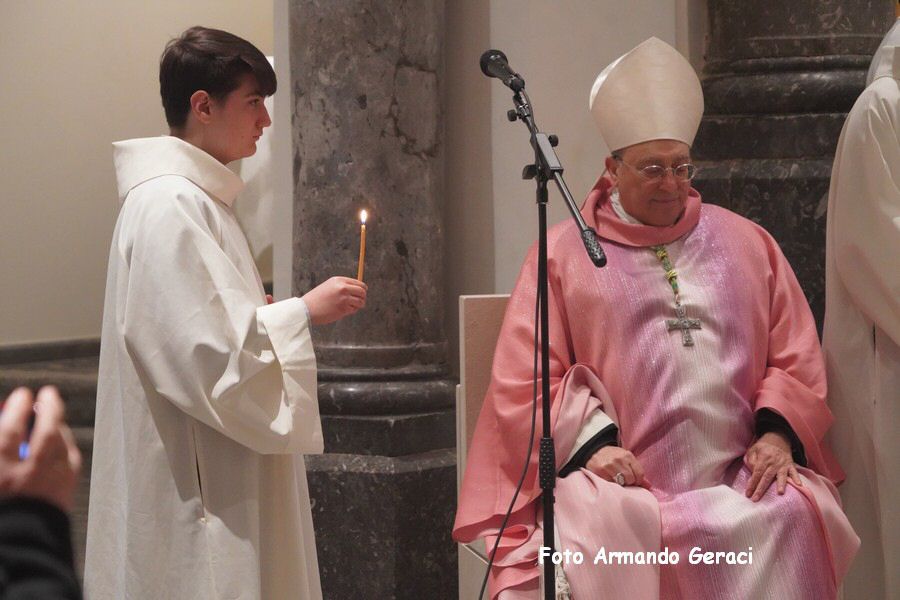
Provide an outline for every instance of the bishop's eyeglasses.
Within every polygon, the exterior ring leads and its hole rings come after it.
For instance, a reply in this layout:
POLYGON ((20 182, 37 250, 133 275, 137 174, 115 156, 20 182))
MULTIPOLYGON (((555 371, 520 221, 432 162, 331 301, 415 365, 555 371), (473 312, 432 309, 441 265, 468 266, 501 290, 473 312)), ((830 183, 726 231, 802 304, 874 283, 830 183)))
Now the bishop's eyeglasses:
POLYGON ((661 181, 667 173, 671 171, 676 180, 684 182, 689 181, 694 178, 697 172, 697 168, 694 164, 687 163, 670 167, 653 164, 638 168, 625 162, 620 156, 613 155, 614 159, 637 172, 640 176, 647 180, 657 182, 661 181))

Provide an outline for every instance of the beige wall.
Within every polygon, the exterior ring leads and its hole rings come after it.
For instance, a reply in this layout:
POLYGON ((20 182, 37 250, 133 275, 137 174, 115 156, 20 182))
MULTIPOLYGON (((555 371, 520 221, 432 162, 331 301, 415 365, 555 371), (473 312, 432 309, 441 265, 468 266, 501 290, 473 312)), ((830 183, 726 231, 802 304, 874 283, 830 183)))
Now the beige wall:
POLYGON ((698 73, 702 73, 705 63, 706 44, 708 35, 707 0, 675 0, 676 20, 676 47, 688 58, 698 73))
POLYGON ((492 134, 491 95, 494 84, 501 85, 483 76, 479 67, 479 59, 483 51, 490 48, 491 18, 491 3, 483 0, 456 0, 446 3, 445 74, 443 82, 445 121, 445 188, 444 211, 445 239, 445 328, 449 342, 448 347, 450 362, 455 368, 458 362, 458 297, 463 294, 478 294, 493 293, 495 286, 495 231, 493 193, 492 134))
POLYGON ((110 146, 113 140, 162 134, 167 131, 158 93, 158 59, 166 41, 189 26, 199 24, 226 29, 252 41, 265 53, 272 53, 272 0, 155 0, 0 0, 0 130, 3 139, 0 161, 0 345, 99 336, 109 244, 118 210, 110 146))
MULTIPOLYGON (((273 98, 273 123, 278 122, 280 126, 272 128, 273 142, 273 161, 272 166, 273 188, 273 221, 272 226, 273 258, 272 270, 273 276, 273 293, 277 301, 291 297, 293 255, 292 251, 293 229, 293 161, 290 95, 277 93, 273 98)), ((274 0, 273 5, 275 71, 279 81, 290 81, 290 59, 289 0, 274 0)))

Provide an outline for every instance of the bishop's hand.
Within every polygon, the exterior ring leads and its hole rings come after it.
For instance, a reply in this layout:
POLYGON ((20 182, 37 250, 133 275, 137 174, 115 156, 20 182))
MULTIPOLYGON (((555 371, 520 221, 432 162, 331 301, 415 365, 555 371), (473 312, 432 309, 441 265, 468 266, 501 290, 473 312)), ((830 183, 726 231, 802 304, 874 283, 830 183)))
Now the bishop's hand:
POLYGON ((601 448, 591 456, 584 467, 605 480, 627 486, 637 485, 649 488, 649 483, 645 478, 642 466, 631 452, 620 447, 611 445, 601 448), (617 474, 621 474, 622 478, 617 482, 617 474))
POLYGON ((766 432, 748 450, 744 459, 746 464, 751 471, 751 477, 745 492, 746 496, 755 502, 761 499, 774 480, 778 483, 776 487, 778 494, 784 494, 789 478, 796 486, 803 486, 793 461, 790 442, 784 435, 776 432, 766 432))

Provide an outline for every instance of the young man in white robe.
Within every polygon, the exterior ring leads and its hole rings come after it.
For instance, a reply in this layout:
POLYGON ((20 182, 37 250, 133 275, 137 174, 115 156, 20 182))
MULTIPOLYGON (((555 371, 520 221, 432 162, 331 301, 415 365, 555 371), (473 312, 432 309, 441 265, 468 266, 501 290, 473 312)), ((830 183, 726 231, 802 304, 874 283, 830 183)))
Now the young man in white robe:
POLYGON ((836 417, 832 441, 838 458, 847 469, 847 478, 841 491, 848 516, 862 541, 859 555, 845 582, 845 597, 900 599, 900 446, 897 435, 900 424, 900 24, 898 20, 876 53, 869 71, 868 84, 850 112, 840 138, 833 167, 829 199, 826 250, 826 305, 824 345, 829 385, 829 403, 836 417))
POLYGON ((350 278, 334 277, 301 297, 269 304, 243 233, 234 217, 233 204, 244 183, 225 164, 251 155, 270 120, 262 100, 276 91, 275 74, 261 52, 245 40, 223 31, 194 27, 169 43, 160 61, 161 94, 171 136, 116 142, 114 154, 121 208, 111 247, 102 334, 85 575, 86 595, 94 600, 322 598, 304 464, 301 453, 321 453, 323 444, 316 392, 316 367, 309 327, 351 315, 365 305, 366 285, 350 278))

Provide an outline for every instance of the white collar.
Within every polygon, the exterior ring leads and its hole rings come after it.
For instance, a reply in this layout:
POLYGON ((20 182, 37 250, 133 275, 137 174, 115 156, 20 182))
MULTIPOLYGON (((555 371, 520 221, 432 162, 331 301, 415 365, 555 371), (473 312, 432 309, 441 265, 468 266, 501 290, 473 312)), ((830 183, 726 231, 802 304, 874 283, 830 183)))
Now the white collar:
POLYGON ((151 179, 165 175, 178 175, 190 180, 214 198, 231 207, 236 197, 244 185, 240 177, 203 150, 173 135, 126 140, 114 143, 114 161, 117 179, 119 202, 123 201, 128 192, 136 186, 151 179))
POLYGON ((618 189, 614 187, 611 190, 609 196, 614 211, 619 218, 626 223, 635 224, 642 224, 639 220, 630 215, 621 204, 618 189))

